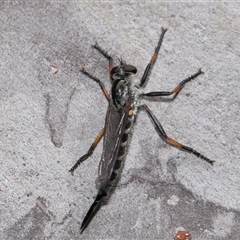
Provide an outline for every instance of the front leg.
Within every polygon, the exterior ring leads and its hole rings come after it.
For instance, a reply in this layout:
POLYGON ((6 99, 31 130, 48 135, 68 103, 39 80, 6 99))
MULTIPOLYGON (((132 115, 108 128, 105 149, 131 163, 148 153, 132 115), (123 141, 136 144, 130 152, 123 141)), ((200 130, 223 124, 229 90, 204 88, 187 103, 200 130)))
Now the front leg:
POLYGON ((100 87, 104 95, 109 102, 110 98, 109 95, 102 81, 88 73, 84 67, 82 67, 81 72, 85 75, 87 76, 94 81, 99 84, 100 87))
POLYGON ((156 60, 159 53, 160 48, 165 34, 167 30, 167 28, 163 28, 162 26, 162 32, 158 42, 157 47, 156 47, 153 55, 149 63, 145 69, 145 70, 139 85, 141 88, 144 85, 147 80, 148 76, 149 77, 151 69, 153 66, 156 60))
POLYGON ((95 45, 91 46, 100 52, 107 60, 108 58, 109 64, 109 74, 110 74, 113 67, 113 58, 105 51, 100 47, 99 46, 97 42, 96 41, 95 45))

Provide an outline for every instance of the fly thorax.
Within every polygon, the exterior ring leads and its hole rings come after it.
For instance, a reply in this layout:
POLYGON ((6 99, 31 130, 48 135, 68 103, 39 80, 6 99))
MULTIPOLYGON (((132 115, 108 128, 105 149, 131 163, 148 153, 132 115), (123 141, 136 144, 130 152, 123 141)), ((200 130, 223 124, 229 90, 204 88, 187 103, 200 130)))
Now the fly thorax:
POLYGON ((130 87, 129 85, 129 90, 131 94, 130 94, 132 101, 131 99, 131 104, 132 114, 135 116, 137 113, 139 105, 140 105, 139 100, 139 96, 140 94, 139 89, 135 83, 136 82, 131 82, 130 87))
POLYGON ((128 81, 124 79, 119 79, 121 80, 117 80, 113 83, 112 90, 112 99, 115 106, 115 107, 120 108, 124 107, 124 106, 128 100, 130 96, 129 93, 129 88, 128 81))

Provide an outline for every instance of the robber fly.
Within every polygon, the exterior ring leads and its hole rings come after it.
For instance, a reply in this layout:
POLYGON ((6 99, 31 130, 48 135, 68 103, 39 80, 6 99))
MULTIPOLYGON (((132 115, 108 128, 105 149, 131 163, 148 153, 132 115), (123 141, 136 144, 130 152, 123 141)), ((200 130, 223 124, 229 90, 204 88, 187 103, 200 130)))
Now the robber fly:
POLYGON ((99 208, 104 198, 109 195, 110 192, 116 182, 119 173, 123 164, 123 161, 126 150, 129 134, 139 109, 144 109, 154 126, 158 134, 168 143, 180 149, 193 154, 198 157, 203 159, 213 165, 214 160, 211 160, 195 150, 178 142, 167 136, 167 135, 160 123, 149 108, 144 104, 140 104, 140 98, 149 98, 159 96, 168 96, 177 94, 184 86, 188 82, 194 79, 204 72, 200 69, 194 74, 184 80, 171 91, 163 91, 144 93, 141 90, 144 86, 150 74, 151 69, 156 61, 162 42, 167 29, 163 28, 161 34, 153 55, 145 70, 140 82, 136 83, 132 78, 137 72, 137 67, 127 64, 121 59, 119 59, 119 65, 113 67, 113 58, 96 43, 93 47, 109 61, 109 72, 112 85, 109 94, 101 80, 87 72, 84 66, 81 71, 89 78, 98 83, 104 95, 109 103, 105 121, 105 125, 95 140, 86 154, 81 157, 69 171, 73 174, 76 168, 91 155, 102 138, 103 136, 103 151, 98 170, 98 177, 96 181, 96 186, 98 190, 97 196, 86 215, 81 226, 81 233, 83 232, 99 208))

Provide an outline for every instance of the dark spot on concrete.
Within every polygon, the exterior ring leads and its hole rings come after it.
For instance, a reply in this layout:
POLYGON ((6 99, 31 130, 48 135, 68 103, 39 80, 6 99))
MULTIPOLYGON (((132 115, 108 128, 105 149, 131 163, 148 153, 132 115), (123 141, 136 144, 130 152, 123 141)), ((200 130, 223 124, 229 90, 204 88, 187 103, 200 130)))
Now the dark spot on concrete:
POLYGON ((12 226, 10 228, 6 229, 4 233, 5 237, 4 239, 29 239, 42 240, 44 229, 46 224, 49 220, 49 219, 45 213, 37 206, 31 210, 28 214, 23 217, 12 226))

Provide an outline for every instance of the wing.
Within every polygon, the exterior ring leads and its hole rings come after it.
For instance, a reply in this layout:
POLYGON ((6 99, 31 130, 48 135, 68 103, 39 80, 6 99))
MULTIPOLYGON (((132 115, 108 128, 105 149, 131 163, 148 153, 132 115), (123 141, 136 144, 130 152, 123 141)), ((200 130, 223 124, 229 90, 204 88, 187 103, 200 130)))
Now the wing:
POLYGON ((99 162, 98 174, 98 178, 96 182, 96 187, 99 189, 103 188, 107 183, 111 175, 114 165, 116 161, 123 133, 127 118, 127 113, 128 113, 127 109, 116 110, 116 108, 111 104, 109 104, 109 105, 105 121, 105 129, 103 145, 103 151, 100 163, 99 162))

